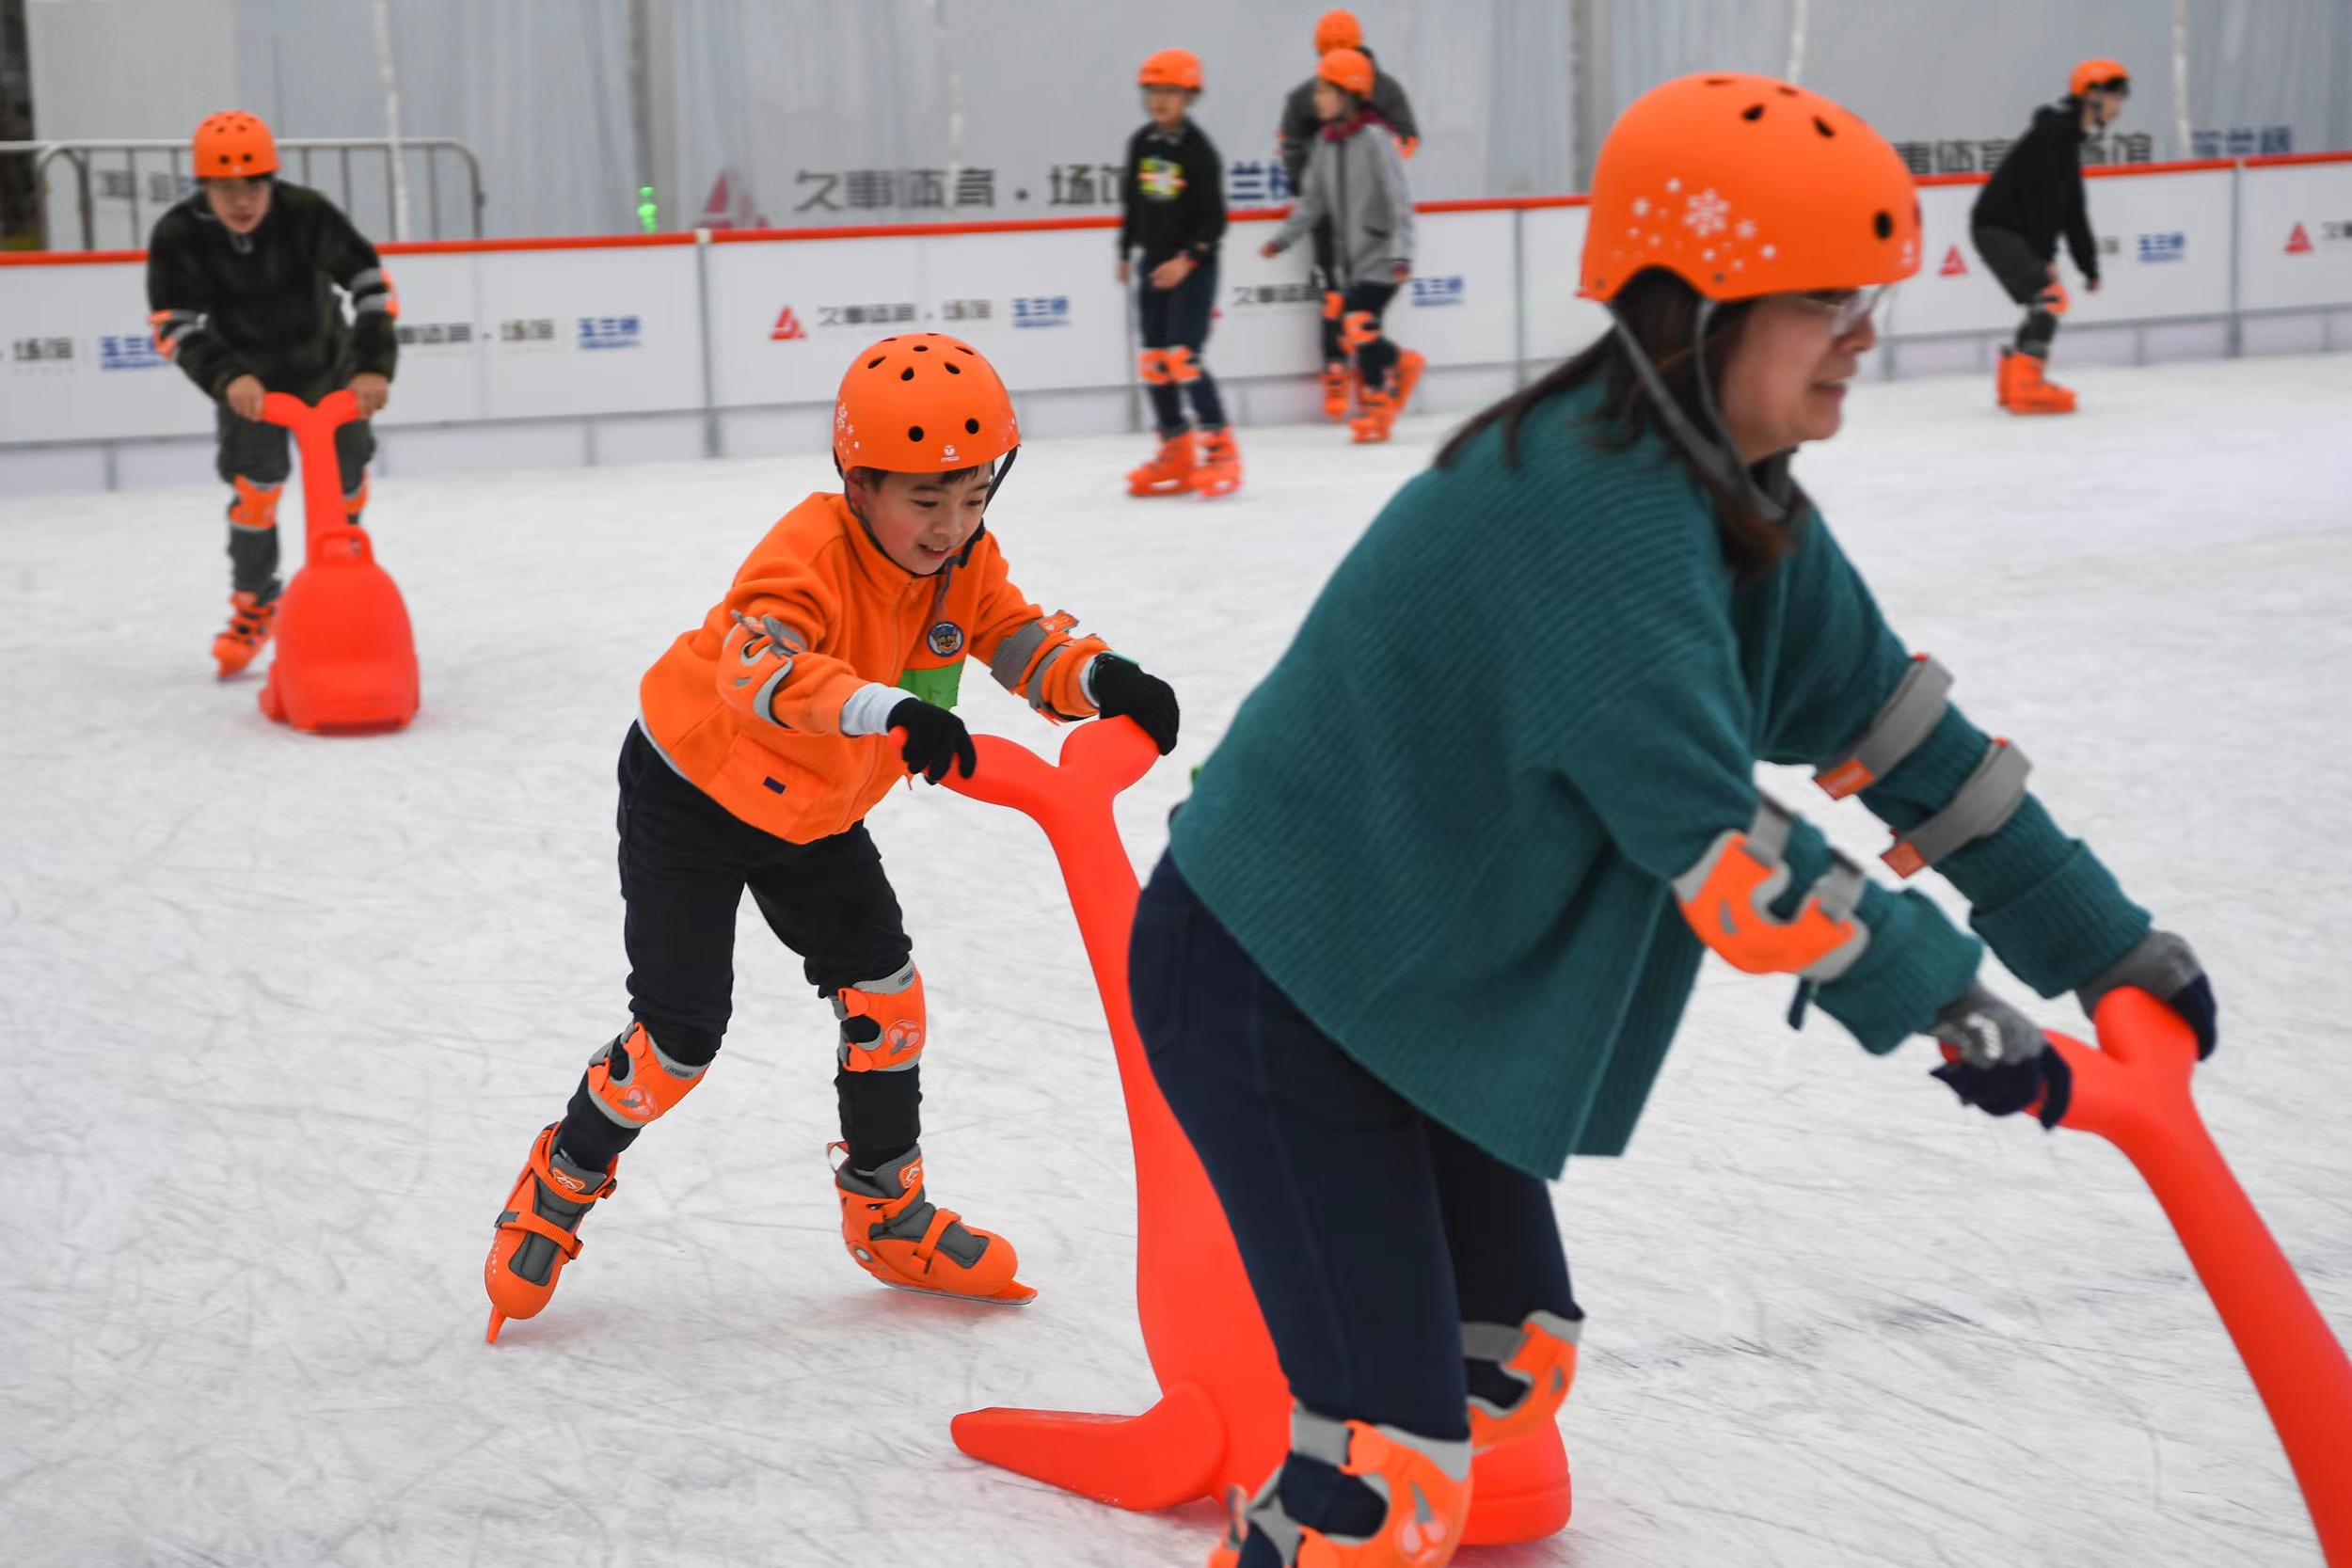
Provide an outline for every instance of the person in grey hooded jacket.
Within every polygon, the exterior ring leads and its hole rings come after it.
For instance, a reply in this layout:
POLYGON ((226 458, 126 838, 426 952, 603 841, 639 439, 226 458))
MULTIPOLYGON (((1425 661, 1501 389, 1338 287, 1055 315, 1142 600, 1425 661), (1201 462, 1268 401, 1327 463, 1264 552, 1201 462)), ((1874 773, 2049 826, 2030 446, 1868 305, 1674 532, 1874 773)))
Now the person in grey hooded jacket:
POLYGON ((1393 134, 1368 102, 1375 76, 1370 59, 1355 49, 1336 49, 1323 56, 1314 87, 1323 126, 1314 142, 1294 210, 1261 253, 1276 256, 1327 221, 1332 231, 1332 280, 1342 293, 1341 345, 1353 356, 1361 411, 1352 424, 1357 442, 1384 441, 1422 371, 1423 356, 1396 346, 1382 331, 1381 315, 1410 274, 1416 236, 1414 214, 1401 155, 1393 134))

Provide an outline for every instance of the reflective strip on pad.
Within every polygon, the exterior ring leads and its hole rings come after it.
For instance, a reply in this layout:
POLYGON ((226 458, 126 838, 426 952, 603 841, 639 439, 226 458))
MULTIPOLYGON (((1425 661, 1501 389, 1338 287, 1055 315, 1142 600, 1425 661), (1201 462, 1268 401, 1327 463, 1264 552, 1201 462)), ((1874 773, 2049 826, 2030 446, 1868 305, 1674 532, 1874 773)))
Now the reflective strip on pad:
POLYGON ((1007 689, 1018 693, 1023 674, 1051 634, 1045 620, 1031 623, 1005 639, 990 660, 991 674, 1007 689))
POLYGON ((1880 709, 1859 740, 1839 755, 1819 765, 1815 782, 1834 799, 1847 799, 1886 776, 1931 736, 1947 707, 1953 677, 1932 656, 1915 655, 1899 684, 1880 709))
POLYGON ((2024 801, 2031 764, 2022 752, 2004 738, 1994 739, 1979 763, 1943 809, 1906 833, 1898 833, 1894 846, 1881 858, 1900 876, 1907 879, 1973 843, 1998 832, 2024 801))

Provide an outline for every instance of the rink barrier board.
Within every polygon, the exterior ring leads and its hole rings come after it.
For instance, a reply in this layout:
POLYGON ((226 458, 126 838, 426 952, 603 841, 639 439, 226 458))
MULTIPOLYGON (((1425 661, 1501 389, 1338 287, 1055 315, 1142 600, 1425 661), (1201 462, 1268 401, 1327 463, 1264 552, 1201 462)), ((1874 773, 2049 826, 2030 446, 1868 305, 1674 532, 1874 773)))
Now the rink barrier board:
MULTIPOLYGON (((1131 292, 1115 281, 1114 215, 388 245, 406 333, 396 397, 380 420, 389 430, 695 415, 713 454, 726 417, 830 404, 846 353, 893 330, 947 330, 984 349, 1020 392, 1124 399, 1131 423, 1143 412, 1134 372, 1131 292)), ((2313 312, 2332 346, 2335 311, 2352 307, 2352 152, 2091 168, 2104 288, 2094 295, 2073 279, 2068 330, 2223 321, 2234 353, 2241 319, 2313 312)), ((153 349, 146 329, 141 251, 0 255, 0 267, 22 267, 0 295, 0 450, 196 438, 210 433, 213 412, 153 349)), ((1589 342, 1607 318, 1573 289, 1587 209, 1581 195, 1422 202, 1415 277, 1389 309, 1390 330, 1441 372, 1501 371, 1516 381, 1589 342)), ((1217 328, 1209 363, 1236 386, 1304 378, 1317 368, 1319 308, 1297 248, 1271 261, 1257 256, 1250 226, 1281 219, 1282 209, 1233 213, 1236 234, 1220 261, 1217 328)), ((1924 264, 1890 302, 1884 334, 1896 345, 2008 332, 2017 311, 1987 274, 1968 234, 1967 214, 1982 174, 1923 177, 1924 264)))

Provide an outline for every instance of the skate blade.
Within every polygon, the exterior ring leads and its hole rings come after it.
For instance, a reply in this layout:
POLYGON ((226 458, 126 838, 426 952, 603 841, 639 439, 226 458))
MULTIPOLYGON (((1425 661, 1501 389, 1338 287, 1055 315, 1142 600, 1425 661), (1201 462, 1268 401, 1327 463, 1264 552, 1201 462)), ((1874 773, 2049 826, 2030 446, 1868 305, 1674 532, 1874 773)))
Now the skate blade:
POLYGON ((1026 1305, 1037 1297, 1037 1291, 1017 1281, 1009 1282, 993 1295, 978 1295, 923 1286, 872 1275, 877 1281, 888 1288, 920 1295, 997 1307, 1015 1307, 1026 1305))
POLYGON ((485 1337, 485 1342, 495 1344, 498 1340, 502 1326, 509 1321, 507 1315, 495 1307, 491 1313, 485 1337))

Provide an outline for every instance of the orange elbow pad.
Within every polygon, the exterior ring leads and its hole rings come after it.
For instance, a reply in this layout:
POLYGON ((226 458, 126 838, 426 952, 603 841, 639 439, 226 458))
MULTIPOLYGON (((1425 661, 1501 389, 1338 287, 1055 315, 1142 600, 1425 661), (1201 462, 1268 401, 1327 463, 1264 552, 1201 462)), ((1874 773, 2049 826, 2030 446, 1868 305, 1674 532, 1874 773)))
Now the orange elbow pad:
POLYGON ((1704 942, 1736 968, 1750 974, 1788 973, 1824 984, 1846 973, 1867 949, 1870 932, 1854 915, 1866 882, 1859 868, 1840 856, 1808 892, 1794 915, 1783 920, 1771 908, 1787 888, 1790 873, 1782 857, 1794 817, 1770 800, 1764 800, 1749 830, 1722 832, 1697 863, 1673 880, 1682 915, 1704 942))
POLYGON ((723 644, 718 665, 718 684, 721 696, 731 706, 771 724, 780 723, 771 706, 779 689, 793 672, 795 657, 806 652, 805 641, 771 615, 755 619, 739 614, 723 644))

